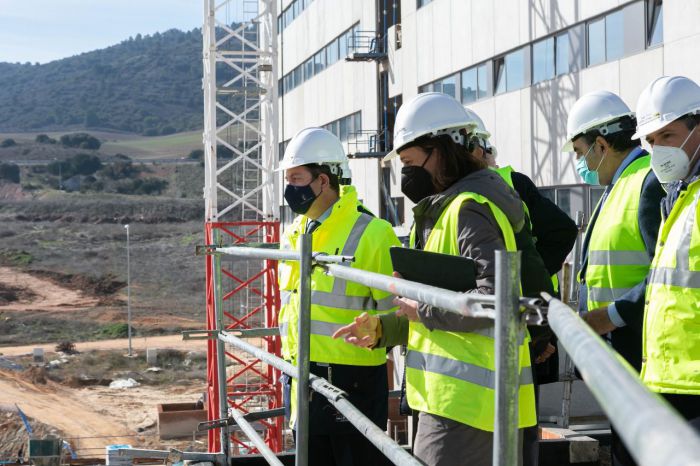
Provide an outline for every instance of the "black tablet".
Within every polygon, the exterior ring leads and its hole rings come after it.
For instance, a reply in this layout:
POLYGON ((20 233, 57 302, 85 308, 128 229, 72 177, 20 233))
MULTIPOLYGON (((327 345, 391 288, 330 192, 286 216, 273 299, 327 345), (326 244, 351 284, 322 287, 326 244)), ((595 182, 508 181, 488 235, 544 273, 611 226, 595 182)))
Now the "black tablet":
POLYGON ((457 256, 401 247, 390 247, 390 253, 394 271, 400 273, 405 279, 454 291, 463 292, 476 288, 476 265, 473 259, 457 256))

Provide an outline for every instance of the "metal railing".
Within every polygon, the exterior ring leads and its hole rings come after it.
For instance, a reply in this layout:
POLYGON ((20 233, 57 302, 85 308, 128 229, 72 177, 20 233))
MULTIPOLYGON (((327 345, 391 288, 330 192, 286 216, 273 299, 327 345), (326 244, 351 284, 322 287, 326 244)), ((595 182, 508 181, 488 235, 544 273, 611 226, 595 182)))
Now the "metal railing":
MULTIPOLYGON (((301 274, 298 367, 246 342, 231 332, 217 331, 217 339, 251 355, 297 379, 300 387, 307 386, 322 395, 388 458, 395 464, 420 464, 347 400, 345 393, 322 378, 309 374, 310 277, 313 267, 322 267, 329 275, 402 296, 468 317, 487 317, 495 320, 496 378, 495 426, 493 448, 493 465, 500 466, 517 464, 518 450, 518 342, 526 324, 543 324, 548 323, 579 370, 586 383, 637 462, 645 466, 679 465, 678 466, 700 465, 700 436, 661 398, 647 389, 628 365, 623 362, 610 347, 581 320, 575 311, 557 299, 544 294, 548 307, 541 300, 519 297, 518 284, 520 265, 520 253, 496 251, 496 296, 459 293, 406 280, 349 267, 352 258, 312 253, 311 235, 302 235, 300 252, 240 247, 207 247, 209 253, 251 258, 299 260, 301 274)), ((308 457, 308 389, 297 391, 297 422, 296 465, 306 465, 308 457)), ((274 455, 259 439, 251 438, 264 456, 274 455)), ((231 413, 243 430, 246 420, 238 413, 231 413)), ((125 449, 120 454, 134 456, 125 449)))

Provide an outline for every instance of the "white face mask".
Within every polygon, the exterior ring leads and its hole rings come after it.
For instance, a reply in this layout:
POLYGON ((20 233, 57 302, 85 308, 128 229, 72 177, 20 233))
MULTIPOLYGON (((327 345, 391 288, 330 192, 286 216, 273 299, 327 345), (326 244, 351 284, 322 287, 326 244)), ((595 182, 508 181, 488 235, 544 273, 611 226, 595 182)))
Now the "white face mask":
POLYGON ((664 184, 683 179, 687 176, 692 161, 694 161, 700 147, 698 147, 693 155, 689 160, 687 153, 683 149, 683 148, 697 127, 696 125, 690 132, 680 147, 675 147, 656 145, 652 148, 651 155, 651 167, 658 179, 660 183, 664 184))

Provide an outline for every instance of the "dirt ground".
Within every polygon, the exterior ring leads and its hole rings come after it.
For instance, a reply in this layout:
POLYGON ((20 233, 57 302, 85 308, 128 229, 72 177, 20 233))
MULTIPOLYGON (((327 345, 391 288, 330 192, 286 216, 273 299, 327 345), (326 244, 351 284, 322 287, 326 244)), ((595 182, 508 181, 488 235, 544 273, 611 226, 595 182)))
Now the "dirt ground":
POLYGON ((38 308, 48 311, 64 310, 66 311, 80 309, 96 305, 99 301, 98 297, 87 296, 79 290, 74 290, 57 285, 47 279, 43 279, 10 267, 0 267, 0 283, 11 287, 26 290, 28 298, 8 303, 0 308, 5 311, 21 311, 38 308))

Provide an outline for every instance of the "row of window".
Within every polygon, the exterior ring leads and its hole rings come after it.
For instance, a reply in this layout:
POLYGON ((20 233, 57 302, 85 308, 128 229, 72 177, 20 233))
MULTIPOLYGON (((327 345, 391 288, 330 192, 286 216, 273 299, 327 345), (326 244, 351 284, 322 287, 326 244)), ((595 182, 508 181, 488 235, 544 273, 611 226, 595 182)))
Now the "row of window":
POLYGON ((354 133, 359 133, 361 130, 361 112, 358 111, 322 126, 322 127, 337 136, 340 140, 344 142, 348 140, 350 135, 354 133))
MULTIPOLYGON (((343 142, 347 141, 352 134, 361 132, 362 128, 361 119, 361 112, 359 111, 354 113, 333 121, 321 127, 329 131, 338 137, 343 142)), ((279 143, 279 159, 281 160, 290 141, 289 139, 279 143)))
POLYGON ((570 72, 581 66, 592 66, 636 53, 659 44, 663 41, 663 0, 646 0, 637 2, 554 35, 526 45, 508 53, 420 87, 419 92, 434 91, 449 94, 467 104, 489 96, 523 88, 570 72), (571 41, 585 37, 585 57, 574 57, 572 51, 581 47, 571 47, 571 41))
POLYGON ((291 4, 278 16, 278 32, 280 32, 292 23, 308 6, 313 0, 293 0, 291 4))
POLYGON ((338 61, 343 59, 351 53, 354 48, 355 38, 358 37, 359 27, 359 23, 357 23, 345 31, 320 50, 314 54, 301 64, 285 75, 279 82, 279 94, 283 95, 295 88, 338 61))
POLYGON ((417 2, 417 9, 422 7, 432 2, 432 0, 416 0, 417 2))

